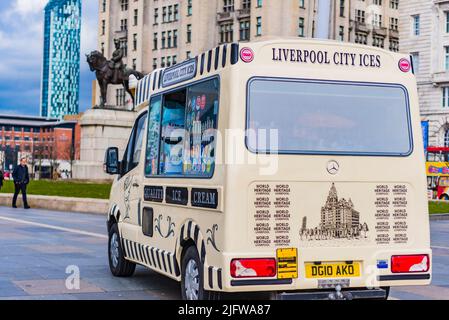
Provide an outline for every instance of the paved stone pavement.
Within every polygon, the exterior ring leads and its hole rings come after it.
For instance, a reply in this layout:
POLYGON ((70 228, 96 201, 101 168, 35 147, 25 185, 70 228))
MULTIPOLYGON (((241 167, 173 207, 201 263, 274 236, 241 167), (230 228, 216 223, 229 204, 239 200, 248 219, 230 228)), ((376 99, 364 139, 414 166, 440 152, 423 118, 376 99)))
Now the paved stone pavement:
MULTIPOLYGON (((0 207, 0 299, 14 300, 19 299, 74 300, 81 299, 98 299, 102 300, 113 299, 157 300, 166 299, 180 299, 179 284, 156 273, 139 266, 136 270, 135 276, 130 278, 116 278, 111 275, 107 261, 107 243, 105 217, 96 215, 32 210, 15 209, 0 207), (71 290, 67 288, 66 281, 73 285, 71 276, 78 267, 81 279, 79 289, 71 290)), ((449 299, 449 221, 431 221, 432 243, 434 247, 433 278, 432 287, 407 287, 392 290, 392 299, 449 299)))

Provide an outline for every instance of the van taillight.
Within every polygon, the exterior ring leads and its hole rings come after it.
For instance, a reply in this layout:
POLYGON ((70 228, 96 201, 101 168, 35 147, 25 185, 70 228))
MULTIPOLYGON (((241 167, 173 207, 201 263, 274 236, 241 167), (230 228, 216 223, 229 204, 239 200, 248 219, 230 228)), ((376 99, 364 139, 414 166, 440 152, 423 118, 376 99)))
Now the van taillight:
POLYGON ((396 256, 392 256, 391 261, 391 271, 394 273, 402 273, 423 272, 427 272, 430 266, 430 262, 429 255, 398 255, 396 256))
POLYGON ((231 276, 234 278, 244 278, 267 277, 274 277, 276 274, 276 260, 271 258, 263 258, 261 259, 235 259, 231 261, 231 276))

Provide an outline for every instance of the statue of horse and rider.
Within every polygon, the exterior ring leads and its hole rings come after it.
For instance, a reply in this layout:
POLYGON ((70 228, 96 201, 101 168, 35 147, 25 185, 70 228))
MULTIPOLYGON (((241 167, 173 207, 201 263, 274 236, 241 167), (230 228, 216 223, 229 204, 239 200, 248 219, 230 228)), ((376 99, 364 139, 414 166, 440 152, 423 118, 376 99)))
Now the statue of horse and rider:
POLYGON ((101 94, 100 107, 104 107, 107 102, 107 89, 109 84, 116 85, 122 85, 126 91, 131 96, 134 105, 134 97, 129 87, 129 78, 131 75, 135 76, 137 80, 143 79, 144 74, 133 69, 127 68, 122 61, 124 54, 123 50, 120 45, 120 41, 116 39, 114 40, 115 50, 110 61, 107 60, 102 53, 98 51, 94 51, 87 55, 86 58, 92 72, 95 72, 98 83, 100 87, 101 94))

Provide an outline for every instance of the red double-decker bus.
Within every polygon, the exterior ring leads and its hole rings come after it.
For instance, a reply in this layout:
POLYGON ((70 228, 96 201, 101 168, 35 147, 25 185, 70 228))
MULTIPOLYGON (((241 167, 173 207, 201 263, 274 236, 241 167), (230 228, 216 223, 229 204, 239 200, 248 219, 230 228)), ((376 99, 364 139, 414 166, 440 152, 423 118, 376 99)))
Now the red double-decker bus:
POLYGON ((427 147, 427 153, 426 172, 428 183, 429 197, 433 199, 445 200, 449 200, 449 147, 427 147))

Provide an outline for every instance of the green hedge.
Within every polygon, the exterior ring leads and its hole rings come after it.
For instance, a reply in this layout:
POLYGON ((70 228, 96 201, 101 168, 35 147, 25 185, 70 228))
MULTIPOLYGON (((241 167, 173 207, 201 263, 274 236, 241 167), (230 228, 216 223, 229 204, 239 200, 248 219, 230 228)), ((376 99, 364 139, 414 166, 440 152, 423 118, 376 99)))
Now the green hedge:
POLYGON ((449 213, 449 201, 430 201, 429 204, 429 212, 430 214, 449 213))
MULTIPOLYGON (((38 181, 31 181, 27 189, 27 194, 37 195, 52 196, 71 197, 84 198, 107 199, 109 198, 111 187, 111 183, 90 183, 78 182, 58 181, 40 180, 38 181)), ((12 181, 4 181, 4 185, 0 192, 1 193, 14 193, 14 186, 12 181)))

